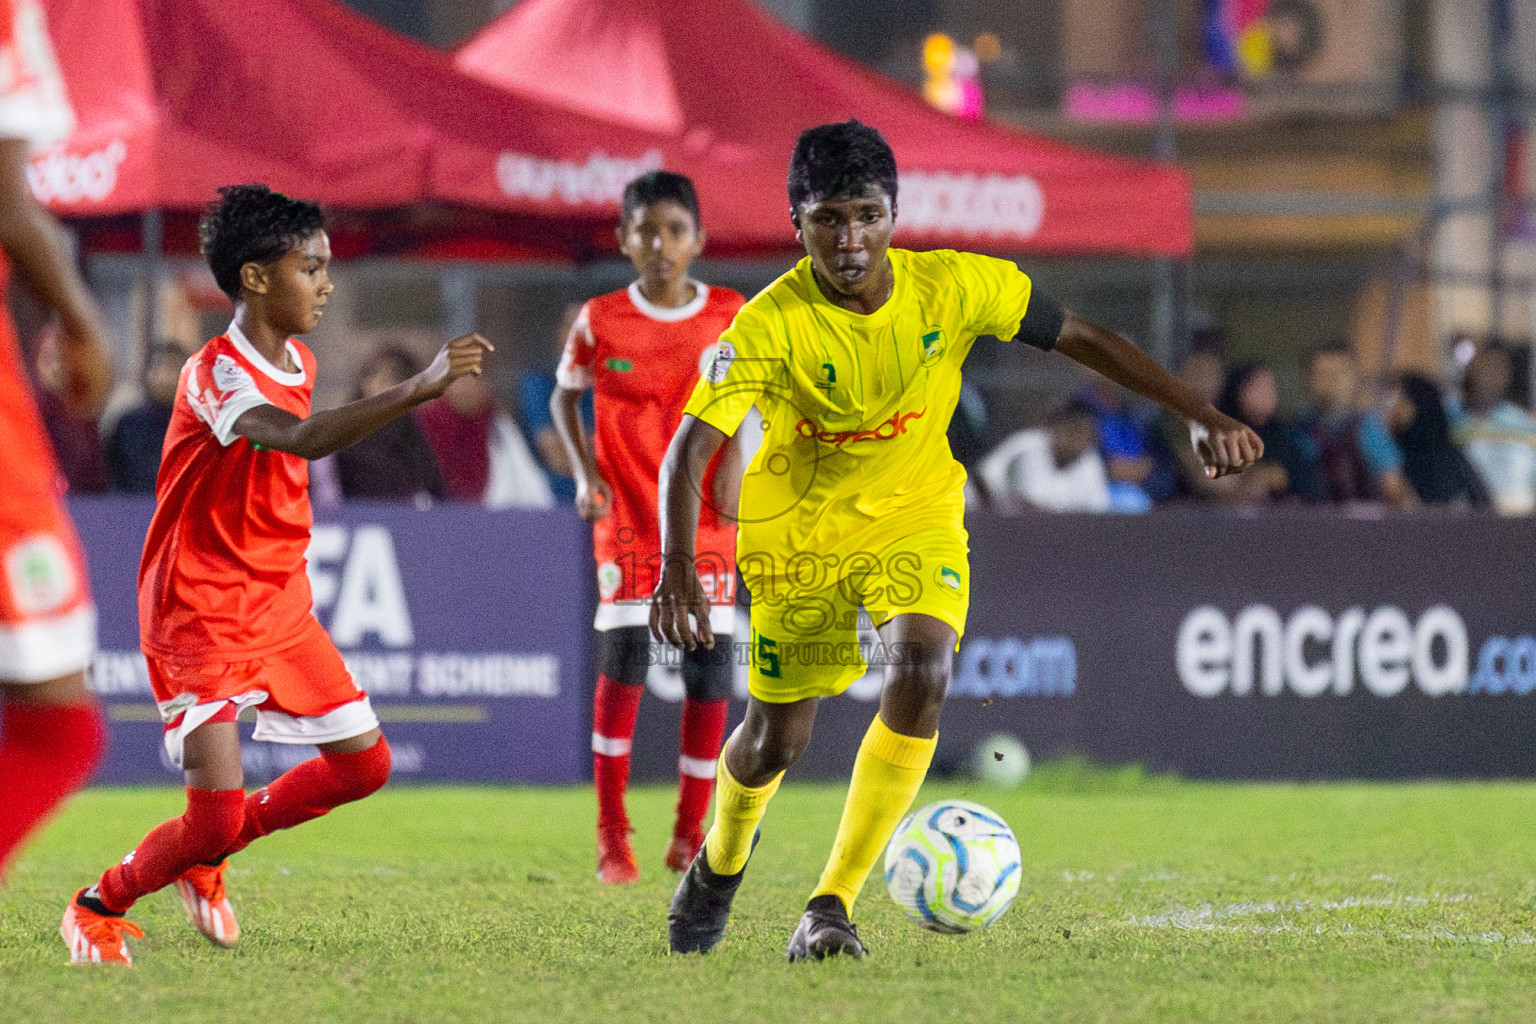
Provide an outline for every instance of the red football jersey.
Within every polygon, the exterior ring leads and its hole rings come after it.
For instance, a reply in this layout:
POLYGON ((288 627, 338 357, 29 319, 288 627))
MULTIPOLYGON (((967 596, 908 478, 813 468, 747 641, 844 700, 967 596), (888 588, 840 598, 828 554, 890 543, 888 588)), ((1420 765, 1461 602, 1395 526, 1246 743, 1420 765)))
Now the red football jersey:
MULTIPOLYGON (((36 149, 63 140, 73 127, 74 118, 47 34, 43 12, 35 0, 0 0, 0 138, 24 139, 36 149)), ((0 447, 0 476, 9 492, 24 502, 52 501, 63 487, 47 437, 38 418, 17 349, 14 330, 8 311, 0 310, 0 436, 6 439, 0 447)), ((0 295, 5 290, 9 261, 0 254, 0 295)))
MULTIPOLYGON (((653 589, 660 564, 657 482, 662 461, 691 392, 712 357, 715 345, 745 300, 737 291, 696 283, 697 295, 689 304, 675 309, 659 308, 645 299, 637 283, 585 303, 567 339, 556 377, 561 386, 573 389, 595 388, 595 453, 598 469, 612 490, 611 514, 594 524, 594 548, 600 593, 599 628, 647 623, 646 599, 653 589)), ((735 523, 717 514, 707 500, 701 509, 697 540, 701 574, 715 604, 734 605, 735 557, 735 523)), ((705 495, 712 493, 713 470, 705 480, 705 495)))
POLYGON ((312 618, 312 599, 305 558, 313 520, 308 491, 308 461, 296 455, 258 448, 232 430, 237 419, 250 409, 267 403, 304 418, 310 413, 316 359, 306 346, 289 338, 287 352, 299 371, 286 372, 264 358, 232 323, 228 333, 212 340, 188 360, 182 371, 157 482, 157 505, 146 540, 139 576, 140 645, 147 654, 172 662, 213 664, 252 660, 300 641, 312 618))
MULTIPOLYGON (((96 627, 82 550, 60 498, 65 486, 33 400, 11 317, 3 299, 9 273, 9 260, 0 253, 0 480, 4 480, 4 497, 0 499, 0 680, 37 681, 63 676, 87 667, 94 650, 96 627)), ((0 138, 25 140, 35 149, 62 140, 72 128, 73 118, 49 41, 42 9, 35 0, 0 0, 0 138)))

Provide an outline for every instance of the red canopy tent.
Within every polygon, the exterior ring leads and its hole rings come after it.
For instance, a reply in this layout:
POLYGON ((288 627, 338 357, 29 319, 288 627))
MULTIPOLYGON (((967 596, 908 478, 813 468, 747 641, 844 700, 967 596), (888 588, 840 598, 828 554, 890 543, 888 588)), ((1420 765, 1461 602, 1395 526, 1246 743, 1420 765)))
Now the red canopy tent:
POLYGON ((524 0, 465 45, 455 56, 459 68, 520 95, 628 127, 663 133, 677 142, 670 165, 696 177, 713 251, 780 247, 791 241, 783 174, 796 134, 811 125, 857 117, 886 134, 901 166, 898 230, 905 242, 962 245, 1017 252, 1189 256, 1193 247, 1191 195, 1187 176, 1176 168, 1109 157, 1022 132, 952 118, 929 107, 915 92, 837 55, 780 25, 747 0, 524 0))
POLYGON ((259 11, 227 0, 46 0, 50 28, 80 124, 66 142, 35 157, 31 169, 34 191, 62 215, 95 216, 157 209, 196 210, 224 183, 255 180, 338 207, 378 210, 436 201, 540 216, 545 227, 573 219, 612 218, 624 180, 662 162, 666 140, 637 129, 594 120, 499 90, 456 71, 445 55, 399 36, 331 0, 264 0, 259 11))

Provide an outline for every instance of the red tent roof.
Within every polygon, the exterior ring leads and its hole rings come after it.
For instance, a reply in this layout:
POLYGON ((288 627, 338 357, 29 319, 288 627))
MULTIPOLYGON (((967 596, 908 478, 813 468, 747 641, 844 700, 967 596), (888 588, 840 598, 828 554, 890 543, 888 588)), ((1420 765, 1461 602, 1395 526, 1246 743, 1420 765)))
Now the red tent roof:
POLYGON ((893 146, 901 169, 899 234, 905 241, 1036 252, 1188 255, 1193 247, 1190 185, 1181 169, 1109 157, 1022 132, 953 118, 929 107, 915 92, 832 52, 780 25, 747 0, 524 0, 458 51, 458 67, 516 93, 638 129, 666 133, 678 142, 672 165, 695 176, 713 248, 735 249, 785 245, 791 240, 783 175, 796 134, 808 126, 856 117, 880 129, 893 146))
POLYGON ((566 218, 613 215, 624 182, 641 170, 661 165, 666 141, 641 131, 592 120, 493 88, 456 71, 448 57, 387 30, 331 0, 264 0, 255 16, 248 5, 220 0, 45 0, 50 28, 80 124, 67 142, 33 159, 32 186, 57 212, 80 215, 114 214, 154 208, 199 209, 220 185, 252 180, 336 206, 373 209, 437 201, 566 218))

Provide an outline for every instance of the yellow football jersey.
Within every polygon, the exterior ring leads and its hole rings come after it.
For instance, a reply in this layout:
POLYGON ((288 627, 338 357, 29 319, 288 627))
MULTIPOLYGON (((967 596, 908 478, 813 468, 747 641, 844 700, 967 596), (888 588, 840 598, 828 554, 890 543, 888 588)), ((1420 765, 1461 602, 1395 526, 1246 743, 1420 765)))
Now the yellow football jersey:
POLYGON ((950 453, 946 432, 960 392, 962 363, 977 336, 991 334, 1008 341, 1018 332, 1032 295, 1031 279, 1009 261, 954 251, 915 252, 893 248, 894 288, 891 298, 875 313, 863 316, 835 305, 820 292, 807 257, 744 306, 722 338, 709 369, 696 386, 685 411, 730 435, 755 404, 764 421, 764 441, 744 475, 740 504, 737 559, 748 581, 773 573, 806 590, 842 576, 856 553, 888 549, 893 538, 941 526, 963 531, 965 472, 950 453))

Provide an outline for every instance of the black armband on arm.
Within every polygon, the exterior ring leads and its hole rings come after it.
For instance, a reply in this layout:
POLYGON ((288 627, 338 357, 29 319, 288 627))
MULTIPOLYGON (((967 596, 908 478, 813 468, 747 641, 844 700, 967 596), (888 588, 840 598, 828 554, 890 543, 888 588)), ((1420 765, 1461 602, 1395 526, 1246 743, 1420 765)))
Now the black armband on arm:
POLYGON ((1048 353, 1054 348, 1059 337, 1065 320, 1065 311, 1059 303, 1045 295, 1032 290, 1028 306, 1014 339, 1048 353))

